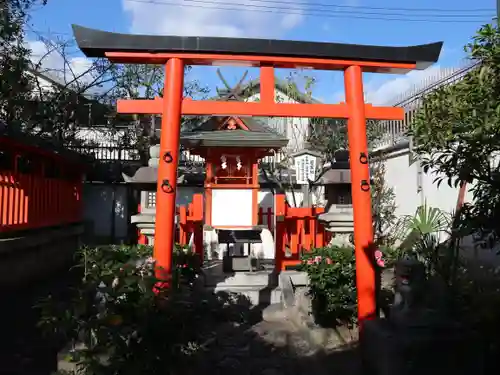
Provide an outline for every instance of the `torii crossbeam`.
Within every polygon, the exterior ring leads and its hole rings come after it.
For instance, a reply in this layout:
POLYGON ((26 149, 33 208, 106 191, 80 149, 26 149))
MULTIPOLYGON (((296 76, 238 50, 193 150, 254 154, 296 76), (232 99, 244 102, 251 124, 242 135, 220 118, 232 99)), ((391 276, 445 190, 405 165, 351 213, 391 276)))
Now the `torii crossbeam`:
MULTIPOLYGON (((348 137, 351 173, 354 222, 354 234, 359 322, 376 316, 375 283, 375 274, 373 266, 373 236, 366 127, 366 119, 389 120, 402 120, 404 116, 403 108, 385 107, 375 107, 364 102, 362 72, 393 73, 403 73, 416 69, 424 69, 437 61, 442 47, 442 42, 411 47, 388 47, 258 39, 133 35, 110 33, 73 25, 74 34, 79 47, 87 57, 106 57, 115 63, 162 64, 166 66, 164 97, 151 100, 118 100, 118 113, 133 113, 162 114, 160 148, 162 157, 158 167, 158 176, 154 254, 158 264, 167 276, 171 271, 174 240, 175 203, 179 152, 180 122, 182 115, 245 115, 258 116, 343 118, 348 120, 348 137), (227 65, 260 67, 260 101, 256 103, 217 101, 196 101, 183 97, 184 69, 186 65, 227 65), (275 68, 331 70, 340 70, 344 72, 346 102, 337 104, 323 104, 275 103, 275 68)), ((276 211, 277 216, 284 214, 276 211)))

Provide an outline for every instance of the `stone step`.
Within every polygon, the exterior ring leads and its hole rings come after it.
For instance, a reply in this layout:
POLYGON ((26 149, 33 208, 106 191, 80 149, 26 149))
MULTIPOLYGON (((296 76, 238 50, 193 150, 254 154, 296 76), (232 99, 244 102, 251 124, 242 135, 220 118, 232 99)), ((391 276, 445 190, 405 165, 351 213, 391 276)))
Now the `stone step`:
POLYGON ((239 272, 227 274, 205 274, 205 286, 212 286, 219 285, 239 287, 242 286, 253 286, 272 287, 278 285, 277 277, 274 273, 265 271, 259 272, 239 272))
POLYGON ((214 287, 206 287, 206 289, 214 293, 233 293, 241 295, 249 299, 250 303, 255 306, 261 305, 278 304, 281 302, 281 297, 282 293, 281 289, 277 288, 272 288, 260 286, 230 286, 218 285, 214 287))
POLYGON ((296 287, 307 286, 308 284, 308 277, 306 272, 291 270, 281 271, 279 278, 279 287, 282 288, 283 286, 283 278, 287 277, 288 278, 289 278, 293 286, 296 287))

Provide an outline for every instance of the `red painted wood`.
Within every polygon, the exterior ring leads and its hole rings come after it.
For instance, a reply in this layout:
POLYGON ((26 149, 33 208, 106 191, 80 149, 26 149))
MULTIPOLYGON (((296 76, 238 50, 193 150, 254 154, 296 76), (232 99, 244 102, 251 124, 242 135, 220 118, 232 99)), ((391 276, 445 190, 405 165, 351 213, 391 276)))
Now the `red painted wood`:
POLYGON ((0 137, 0 152, 12 156, 12 165, 0 165, 0 233, 9 233, 19 230, 35 229, 77 222, 82 220, 82 173, 75 173, 80 167, 70 163, 56 153, 21 144, 17 142, 7 142, 5 137, 0 137), (62 171, 57 177, 48 176, 43 166, 50 162, 62 171), (21 170, 19 163, 20 157, 31 160, 34 166, 32 170, 27 171, 21 170))

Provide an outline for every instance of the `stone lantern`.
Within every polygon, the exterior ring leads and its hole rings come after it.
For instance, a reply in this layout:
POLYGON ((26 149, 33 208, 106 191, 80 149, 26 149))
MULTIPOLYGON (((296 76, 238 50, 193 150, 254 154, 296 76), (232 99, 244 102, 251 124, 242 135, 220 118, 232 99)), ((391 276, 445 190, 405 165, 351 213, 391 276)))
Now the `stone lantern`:
POLYGON ((340 150, 336 152, 328 170, 326 170, 315 184, 319 186, 324 186, 326 203, 325 212, 318 216, 318 221, 325 226, 325 229, 336 234, 331 242, 340 245, 352 245, 352 237, 354 230, 351 189, 351 173, 349 165, 349 154, 347 150, 340 150))

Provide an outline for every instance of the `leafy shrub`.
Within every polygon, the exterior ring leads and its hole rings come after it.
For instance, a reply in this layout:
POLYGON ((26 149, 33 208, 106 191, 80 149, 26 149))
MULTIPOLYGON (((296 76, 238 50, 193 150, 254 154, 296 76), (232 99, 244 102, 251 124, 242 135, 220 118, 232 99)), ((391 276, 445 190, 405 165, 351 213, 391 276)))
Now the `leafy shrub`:
POLYGON ((310 280, 309 289, 309 293, 312 299, 312 312, 317 323, 328 326, 346 325, 351 326, 357 323, 357 299, 355 273, 355 264, 354 249, 350 247, 325 247, 312 250, 304 255, 301 264, 300 269, 308 274, 310 280))
POLYGON ((200 260, 199 256, 191 251, 188 246, 178 246, 174 249, 173 260, 174 265, 173 274, 173 283, 177 288, 183 283, 188 283, 190 286, 194 283, 198 276, 201 268, 200 260))
POLYGON ((94 249, 84 249, 79 253, 78 266, 83 274, 81 284, 73 290, 70 300, 62 303, 49 297, 38 306, 42 311, 41 325, 48 335, 59 337, 74 344, 70 360, 77 364, 80 374, 90 375, 101 374, 165 374, 182 372, 183 368, 189 367, 203 342, 213 334, 213 328, 216 323, 233 321, 242 322, 246 319, 242 311, 234 311, 230 297, 215 297, 195 288, 194 282, 199 271, 198 257, 186 249, 178 248, 174 255, 174 281, 169 289, 161 293, 155 293, 154 287, 158 281, 154 275, 154 264, 150 247, 103 247, 94 249))

